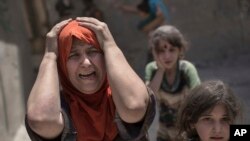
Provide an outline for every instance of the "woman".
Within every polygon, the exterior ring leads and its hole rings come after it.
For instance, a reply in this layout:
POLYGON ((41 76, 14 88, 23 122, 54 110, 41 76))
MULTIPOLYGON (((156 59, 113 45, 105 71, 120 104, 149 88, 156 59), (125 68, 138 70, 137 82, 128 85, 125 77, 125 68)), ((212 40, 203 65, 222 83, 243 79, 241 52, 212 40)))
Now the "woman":
POLYGON ((200 84, 200 79, 198 75, 197 71, 194 65, 190 62, 186 60, 183 60, 183 57, 187 44, 183 36, 178 29, 173 26, 167 25, 163 25, 154 30, 150 36, 150 46, 152 53, 154 57, 154 61, 147 64, 145 71, 145 76, 146 84, 153 90, 157 97, 160 113, 159 123, 159 127, 157 139, 159 141, 176 141, 175 136, 177 132, 175 125, 176 117, 176 113, 182 100, 184 99, 186 94, 189 89, 191 89, 200 84))
POLYGON ((154 114, 154 98, 143 82, 132 69, 127 62, 123 54, 116 44, 106 24, 94 18, 82 17, 75 20, 70 19, 61 22, 54 26, 47 35, 45 55, 41 63, 38 75, 35 83, 32 89, 28 100, 26 122, 26 127, 30 136, 33 141, 53 140, 68 141, 87 141, 91 140, 102 141, 121 141, 133 139, 136 140, 147 140, 147 129, 153 120, 154 114))
POLYGON ((226 84, 220 80, 209 80, 211 81, 206 81, 192 90, 190 92, 181 106, 178 116, 179 135, 183 137, 185 141, 208 141, 212 140, 223 141, 229 141, 229 125, 234 123, 239 115, 241 115, 241 106, 237 98, 233 93, 230 87, 226 84))

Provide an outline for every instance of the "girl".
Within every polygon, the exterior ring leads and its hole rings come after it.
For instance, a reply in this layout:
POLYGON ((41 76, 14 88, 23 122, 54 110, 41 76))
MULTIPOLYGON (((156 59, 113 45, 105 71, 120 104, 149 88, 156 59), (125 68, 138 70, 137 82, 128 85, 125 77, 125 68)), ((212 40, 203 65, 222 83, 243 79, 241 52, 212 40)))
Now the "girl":
POLYGON ((170 18, 169 9, 168 7, 163 0, 142 0, 140 3, 135 6, 128 5, 122 4, 118 4, 117 7, 122 10, 125 11, 139 15, 142 19, 138 24, 137 27, 139 30, 147 34, 149 33, 161 25, 170 23, 170 18))
POLYGON ((159 123, 159 127, 157 139, 159 141, 176 141, 175 136, 177 133, 175 125, 176 117, 176 113, 178 110, 180 102, 183 100, 188 90, 200 84, 200 79, 198 75, 197 71, 194 65, 190 62, 186 60, 183 60, 183 55, 187 47, 186 42, 183 36, 178 29, 173 26, 167 25, 163 25, 153 31, 150 37, 150 46, 152 53, 154 57, 154 61, 147 64, 145 71, 145 76, 146 84, 153 90, 157 97, 159 105, 160 113, 159 123))
POLYGON ((192 90, 190 92, 181 106, 178 116, 178 121, 179 133, 185 140, 190 141, 208 141, 212 140, 223 141, 229 141, 229 125, 235 122, 236 118, 241 112, 241 107, 239 102, 235 96, 230 88, 226 84, 219 80, 212 80, 210 81, 206 81, 192 90))

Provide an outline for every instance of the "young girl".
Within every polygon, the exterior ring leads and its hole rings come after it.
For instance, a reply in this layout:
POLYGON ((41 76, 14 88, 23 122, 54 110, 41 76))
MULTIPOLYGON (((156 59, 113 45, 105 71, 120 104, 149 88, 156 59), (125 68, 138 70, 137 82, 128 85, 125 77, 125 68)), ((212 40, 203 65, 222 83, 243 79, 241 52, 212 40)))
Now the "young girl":
POLYGON ((153 90, 157 97, 159 105, 160 113, 160 120, 158 133, 157 138, 158 141, 176 141, 175 137, 177 133, 176 126, 175 128, 176 114, 180 103, 184 98, 188 90, 191 89, 200 84, 200 80, 196 69, 194 65, 190 62, 186 60, 183 60, 183 55, 187 46, 185 40, 183 36, 178 29, 173 26, 168 25, 160 26, 160 27, 153 31, 150 37, 150 44, 153 56, 155 61, 153 61, 147 64, 145 72, 145 76, 146 84, 153 90))
POLYGON ((208 81, 204 82, 200 85, 190 91, 190 93, 186 98, 181 107, 179 111, 178 120, 179 133, 185 140, 192 141, 208 141, 212 140, 225 141, 229 141, 229 125, 235 122, 236 118, 240 113, 241 110, 239 102, 234 95, 232 91, 226 84, 219 80, 208 81))

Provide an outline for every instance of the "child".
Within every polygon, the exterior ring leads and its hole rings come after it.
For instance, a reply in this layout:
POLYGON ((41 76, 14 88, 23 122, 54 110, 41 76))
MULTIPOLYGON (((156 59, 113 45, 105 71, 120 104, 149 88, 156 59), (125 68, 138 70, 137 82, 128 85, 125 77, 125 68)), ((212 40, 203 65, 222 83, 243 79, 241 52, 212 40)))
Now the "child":
POLYGON ((153 30, 161 25, 166 24, 170 22, 170 18, 169 9, 162 0, 142 0, 140 3, 135 6, 128 5, 122 4, 116 4, 118 8, 124 11, 132 13, 139 15, 142 19, 138 24, 137 27, 139 30, 147 34, 151 32, 153 30))
POLYGON ((192 90, 191 89, 190 93, 182 104, 178 116, 178 121, 179 133, 185 140, 192 141, 205 141, 212 140, 229 141, 229 125, 235 122, 236 118, 240 114, 241 108, 239 102, 228 85, 223 82, 219 80, 212 80, 210 81, 206 81, 192 90))
POLYGON ((182 34, 176 27, 169 25, 164 25, 159 27, 151 33, 149 43, 150 41, 151 50, 155 60, 147 64, 145 71, 145 80, 147 85, 153 90, 157 97, 159 105, 160 113, 159 124, 159 128, 157 138, 158 141, 177 141, 173 138, 177 135, 177 131, 175 125, 177 113, 180 103, 185 97, 189 89, 191 89, 200 84, 200 79, 198 75, 197 71, 195 67, 192 63, 188 61, 183 59, 183 56, 187 47, 187 43, 182 34))

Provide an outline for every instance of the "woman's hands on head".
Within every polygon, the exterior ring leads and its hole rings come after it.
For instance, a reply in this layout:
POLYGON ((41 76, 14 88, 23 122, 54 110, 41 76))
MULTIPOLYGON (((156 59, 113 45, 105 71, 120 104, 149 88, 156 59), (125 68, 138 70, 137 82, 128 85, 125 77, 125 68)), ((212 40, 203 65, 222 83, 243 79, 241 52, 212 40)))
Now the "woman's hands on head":
MULTIPOLYGON (((76 20, 79 24, 80 25, 90 29, 94 32, 95 32, 97 38, 101 48, 102 49, 103 49, 105 45, 107 47, 112 46, 116 46, 116 44, 110 31, 106 23, 100 21, 94 18, 90 17, 77 17, 76 20)), ((60 32, 72 19, 71 18, 63 21, 62 21, 54 26, 52 28, 47 34, 46 37, 46 52, 52 52, 58 55, 58 44, 57 42, 58 36, 60 32)))
POLYGON ((52 52, 56 54, 54 55, 58 55, 58 45, 57 40, 60 32, 63 28, 64 27, 72 20, 71 18, 63 21, 62 21, 54 26, 52 28, 47 34, 46 37, 45 52, 52 52))
POLYGON ((116 46, 116 44, 110 31, 106 23, 100 21, 94 18, 88 17, 77 17, 76 19, 79 23, 79 25, 83 26, 90 29, 94 32, 95 32, 97 38, 99 43, 102 50, 103 50, 105 46, 105 48, 113 46, 116 46))
POLYGON ((57 40, 58 42, 58 36, 63 27, 72 20, 68 19, 57 24, 47 33, 46 38, 46 42, 45 46, 46 48, 44 56, 40 65, 37 77, 35 82, 30 93, 27 103, 27 121, 30 127, 35 133, 44 138, 48 139, 52 139, 59 136, 62 132, 64 128, 64 119, 61 112, 60 89, 58 70, 57 65, 58 45, 57 40))
POLYGON ((79 25, 83 26, 91 30, 95 33, 101 49, 103 50, 108 81, 112 92, 112 98, 114 102, 117 112, 123 121, 130 123, 135 123, 141 120, 144 116, 146 112, 149 99, 148 92, 144 83, 131 67, 127 61, 124 55, 120 49, 116 44, 112 35, 106 23, 98 21, 97 19, 88 17, 78 17, 76 19, 79 25))

